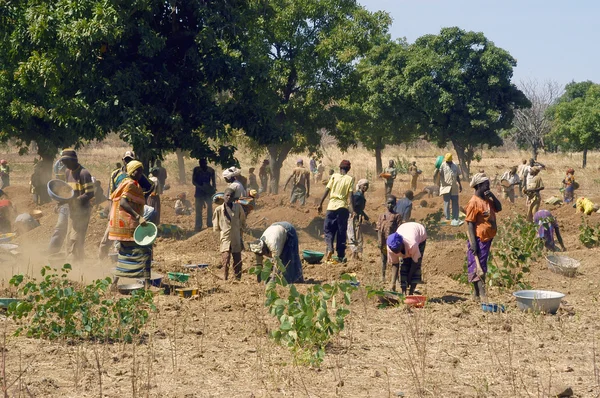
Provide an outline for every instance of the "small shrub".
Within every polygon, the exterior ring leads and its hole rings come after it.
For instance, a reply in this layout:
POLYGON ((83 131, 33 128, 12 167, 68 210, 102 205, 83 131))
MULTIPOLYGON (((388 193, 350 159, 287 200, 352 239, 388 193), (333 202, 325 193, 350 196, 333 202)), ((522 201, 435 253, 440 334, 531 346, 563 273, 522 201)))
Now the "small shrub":
POLYGON ((395 168, 398 174, 406 174, 408 173, 408 169, 411 164, 411 163, 408 159, 404 157, 396 156, 395 161, 395 168))
POLYGON ((439 235, 441 228, 441 222, 443 215, 443 211, 440 209, 437 211, 429 214, 420 221, 424 226, 427 232, 428 238, 434 239, 439 235))
POLYGON ((591 226, 586 219, 582 215, 582 220, 579 229, 579 239, 581 243, 585 246, 589 248, 597 246, 600 244, 600 224, 597 224, 596 227, 591 226))
POLYGON ((148 321, 150 310, 155 310, 152 293, 145 290, 134 292, 130 297, 115 299, 108 294, 111 284, 111 278, 97 280, 80 288, 67 278, 71 265, 65 264, 58 275, 57 270, 47 266, 41 269, 42 281, 33 280, 25 282, 23 275, 14 275, 8 283, 18 288, 18 295, 24 297, 24 301, 9 304, 7 315, 15 320, 28 319, 28 323, 18 328, 15 334, 19 335, 24 331, 28 337, 54 340, 59 338, 76 339, 96 339, 131 342, 135 336, 140 334, 142 326, 148 321))
POLYGON ((341 276, 341 280, 330 284, 316 285, 309 287, 304 294, 300 293, 294 285, 288 285, 281 275, 283 268, 280 259, 276 264, 267 258, 262 266, 253 267, 249 272, 261 276, 261 280, 267 280, 265 306, 269 308, 269 313, 277 319, 279 323, 278 328, 270 332, 270 336, 279 344, 287 346, 293 352, 296 363, 308 364, 318 366, 322 363, 325 355, 325 347, 332 338, 345 328, 345 318, 350 314, 350 310, 346 307, 350 305, 351 293, 357 289, 351 282, 356 282, 355 278, 345 274, 341 276), (280 295, 277 289, 278 286, 286 288, 285 294, 280 295), (272 272, 275 266, 280 272, 272 272))

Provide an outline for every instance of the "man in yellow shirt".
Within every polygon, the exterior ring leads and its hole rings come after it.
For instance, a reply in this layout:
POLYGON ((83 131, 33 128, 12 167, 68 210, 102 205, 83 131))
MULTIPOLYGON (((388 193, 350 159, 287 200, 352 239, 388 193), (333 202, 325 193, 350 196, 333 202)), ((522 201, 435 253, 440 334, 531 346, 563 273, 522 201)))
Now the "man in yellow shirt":
POLYGON ((329 196, 329 201, 324 223, 324 231, 327 248, 326 259, 329 260, 333 253, 333 241, 336 240, 336 248, 338 259, 342 262, 346 262, 345 255, 348 220, 352 204, 349 200, 352 195, 354 183, 354 178, 347 174, 352 166, 349 160, 343 160, 340 164, 340 172, 332 175, 328 183, 325 191, 318 208, 319 213, 321 213, 324 200, 329 196))

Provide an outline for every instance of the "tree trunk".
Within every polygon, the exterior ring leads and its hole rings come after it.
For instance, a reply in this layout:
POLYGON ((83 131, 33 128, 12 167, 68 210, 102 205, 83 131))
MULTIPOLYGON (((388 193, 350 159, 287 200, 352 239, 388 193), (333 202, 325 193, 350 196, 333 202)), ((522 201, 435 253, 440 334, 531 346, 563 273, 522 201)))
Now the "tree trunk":
POLYGON ((585 148, 583 150, 583 157, 582 168, 586 168, 587 162, 587 154, 588 150, 589 149, 585 148))
POLYGON ((461 146, 453 141, 452 142, 457 154, 460 165, 461 174, 463 181, 469 181, 470 177, 470 166, 472 155, 471 157, 467 156, 465 149, 461 146))
POLYGON ((176 149, 177 160, 178 168, 178 179, 180 184, 186 184, 186 173, 184 159, 184 154, 182 150, 180 149, 176 149))
POLYGON ((377 141, 375 149, 376 167, 376 174, 378 175, 382 173, 383 172, 382 155, 382 151, 384 146, 381 138, 378 138, 377 141))
POLYGON ((279 186, 281 169, 284 160, 285 160, 292 148, 292 143, 284 143, 286 144, 272 145, 268 146, 268 151, 270 156, 271 178, 270 185, 271 183, 271 193, 277 194, 279 186))
POLYGON ((532 146, 532 159, 533 157, 534 161, 537 161, 538 153, 539 153, 539 149, 537 145, 535 144, 533 145, 532 146))
POLYGON ((53 173, 53 168, 55 156, 57 152, 57 148, 48 148, 43 145, 38 147, 38 154, 40 157, 40 183, 41 181, 40 188, 38 194, 40 197, 40 203, 42 204, 49 203, 51 200, 48 194, 46 189, 48 181, 54 178, 53 173))

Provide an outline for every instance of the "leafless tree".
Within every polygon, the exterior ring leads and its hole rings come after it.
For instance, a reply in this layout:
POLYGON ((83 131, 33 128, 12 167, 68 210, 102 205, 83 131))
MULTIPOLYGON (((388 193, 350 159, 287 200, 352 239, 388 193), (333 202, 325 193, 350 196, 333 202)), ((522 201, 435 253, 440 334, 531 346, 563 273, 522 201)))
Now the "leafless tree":
POLYGON ((547 109, 551 105, 562 95, 563 89, 556 81, 548 80, 541 83, 538 80, 532 79, 520 81, 519 86, 520 90, 525 94, 532 104, 531 108, 515 110, 514 129, 508 134, 517 144, 529 146, 533 159, 537 159, 539 150, 545 148, 545 139, 552 127, 551 122, 547 114, 547 109))

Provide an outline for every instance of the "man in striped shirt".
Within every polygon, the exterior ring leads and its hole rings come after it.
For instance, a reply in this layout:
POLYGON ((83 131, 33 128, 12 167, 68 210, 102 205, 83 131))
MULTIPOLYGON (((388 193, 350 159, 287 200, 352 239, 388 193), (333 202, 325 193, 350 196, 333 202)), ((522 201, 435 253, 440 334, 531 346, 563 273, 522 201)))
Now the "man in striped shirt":
POLYGON ((71 223, 71 229, 67 243, 67 257, 76 260, 83 260, 84 256, 84 250, 85 238, 87 231, 92 207, 90 201, 94 196, 94 187, 91 175, 88 170, 79 164, 76 152, 69 149, 62 152, 61 160, 67 169, 65 172, 65 181, 74 189, 74 195, 69 204, 69 216, 71 223))

